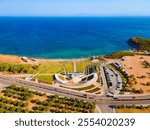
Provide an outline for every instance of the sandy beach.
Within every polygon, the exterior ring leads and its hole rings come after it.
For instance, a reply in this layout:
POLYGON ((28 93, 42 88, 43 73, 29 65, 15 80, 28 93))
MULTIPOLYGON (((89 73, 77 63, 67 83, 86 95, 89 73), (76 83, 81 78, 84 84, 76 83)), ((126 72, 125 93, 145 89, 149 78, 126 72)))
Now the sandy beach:
POLYGON ((17 64, 39 64, 41 62, 57 62, 72 61, 83 61, 88 58, 83 58, 69 59, 52 59, 38 58, 32 58, 36 60, 34 61, 29 60, 28 62, 24 62, 21 58, 21 56, 12 55, 8 55, 0 54, 0 62, 3 62, 17 64))

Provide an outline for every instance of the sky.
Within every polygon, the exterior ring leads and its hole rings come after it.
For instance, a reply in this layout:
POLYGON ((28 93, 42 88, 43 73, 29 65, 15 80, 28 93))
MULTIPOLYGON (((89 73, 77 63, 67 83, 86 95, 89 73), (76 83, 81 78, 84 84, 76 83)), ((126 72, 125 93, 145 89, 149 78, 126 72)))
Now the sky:
POLYGON ((0 0, 0 16, 150 16, 150 0, 0 0))

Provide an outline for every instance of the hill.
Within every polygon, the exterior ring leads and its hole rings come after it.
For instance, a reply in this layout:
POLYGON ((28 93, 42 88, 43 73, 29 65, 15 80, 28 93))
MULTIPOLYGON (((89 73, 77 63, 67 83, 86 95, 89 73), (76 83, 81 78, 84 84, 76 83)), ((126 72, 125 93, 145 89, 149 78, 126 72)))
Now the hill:
POLYGON ((139 51, 149 51, 150 53, 150 39, 143 38, 139 37, 133 37, 128 40, 128 44, 135 48, 139 51))
POLYGON ((122 58, 124 56, 134 56, 134 52, 124 51, 118 51, 120 52, 115 52, 111 54, 108 56, 107 57, 107 58, 118 59, 122 58))

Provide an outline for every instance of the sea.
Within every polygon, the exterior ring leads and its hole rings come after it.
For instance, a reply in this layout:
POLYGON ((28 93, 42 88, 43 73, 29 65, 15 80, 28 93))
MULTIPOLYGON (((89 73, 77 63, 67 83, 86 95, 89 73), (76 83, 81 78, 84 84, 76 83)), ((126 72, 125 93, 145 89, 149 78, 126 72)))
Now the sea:
POLYGON ((141 37, 150 38, 150 17, 0 17, 0 54, 6 54, 24 56, 39 58, 49 58, 53 59, 60 58, 83 58, 95 55, 107 55, 113 52, 122 50, 133 49, 128 45, 127 41, 129 38, 134 36, 141 37))

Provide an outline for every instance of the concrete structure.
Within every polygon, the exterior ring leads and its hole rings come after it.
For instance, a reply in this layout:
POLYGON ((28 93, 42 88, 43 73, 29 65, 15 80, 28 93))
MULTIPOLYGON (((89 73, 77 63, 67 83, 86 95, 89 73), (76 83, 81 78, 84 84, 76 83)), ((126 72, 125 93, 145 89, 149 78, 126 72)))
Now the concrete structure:
POLYGON ((65 75, 59 74, 55 74, 56 82, 65 87, 75 88, 80 87, 84 87, 89 86, 96 82, 98 78, 97 74, 95 73, 93 73, 89 75, 84 75, 81 73, 73 73, 65 75))
POLYGON ((26 57, 21 57, 21 58, 24 62, 28 62, 29 59, 26 57))
POLYGON ((74 62, 74 71, 73 73, 65 74, 66 75, 59 74, 55 74, 55 76, 56 82, 65 87, 73 87, 71 88, 78 87, 85 87, 91 85, 95 82, 97 81, 98 77, 96 73, 92 73, 88 75, 86 75, 82 73, 78 73, 77 71, 76 62, 74 62))

